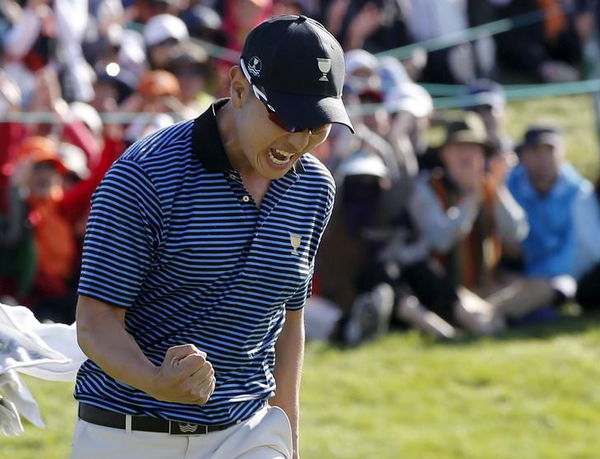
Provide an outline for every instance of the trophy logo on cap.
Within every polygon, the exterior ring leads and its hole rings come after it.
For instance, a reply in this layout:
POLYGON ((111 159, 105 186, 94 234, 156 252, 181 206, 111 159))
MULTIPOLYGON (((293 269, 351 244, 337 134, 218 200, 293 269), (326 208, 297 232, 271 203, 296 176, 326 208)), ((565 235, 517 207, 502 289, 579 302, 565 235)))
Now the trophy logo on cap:
POLYGON ((320 70, 322 72, 322 76, 319 79, 319 81, 329 81, 327 77, 327 73, 331 70, 332 63, 331 65, 331 59, 327 58, 317 58, 319 71, 320 70))
POLYGON ((247 68, 250 73, 256 77, 259 77, 262 69, 262 63, 260 59, 256 56, 253 56, 250 60, 248 65, 247 68))

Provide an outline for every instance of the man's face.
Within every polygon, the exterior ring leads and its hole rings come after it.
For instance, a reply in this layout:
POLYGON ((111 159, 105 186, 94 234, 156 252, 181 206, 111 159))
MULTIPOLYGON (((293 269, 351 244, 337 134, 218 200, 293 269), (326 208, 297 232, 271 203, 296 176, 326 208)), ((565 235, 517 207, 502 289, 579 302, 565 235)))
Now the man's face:
POLYGON ((331 124, 314 127, 312 131, 306 130, 293 133, 288 132, 269 119, 269 114, 264 104, 256 98, 250 88, 247 98, 242 106, 236 119, 239 144, 247 161, 251 164, 252 168, 262 176, 269 179, 278 179, 287 173, 303 154, 310 151, 326 140, 331 128, 331 124))
POLYGON ((29 184, 29 188, 31 195, 40 198, 46 198, 50 196, 54 188, 61 186, 61 176, 53 164, 48 162, 41 162, 33 165, 29 184))
POLYGON ((172 73, 177 77, 181 91, 181 99, 184 103, 193 101, 204 88, 205 84, 203 72, 199 66, 193 65, 182 65, 172 69, 172 73))
POLYGON ((456 142, 444 146, 441 151, 441 159, 450 178, 460 187, 467 190, 473 189, 480 181, 485 171, 485 154, 484 147, 478 144, 463 142, 456 142))
POLYGON ((540 145, 526 147, 523 151, 521 157, 521 162, 526 170, 534 188, 541 193, 549 191, 557 179, 564 152, 563 145, 554 145, 542 144, 540 145))

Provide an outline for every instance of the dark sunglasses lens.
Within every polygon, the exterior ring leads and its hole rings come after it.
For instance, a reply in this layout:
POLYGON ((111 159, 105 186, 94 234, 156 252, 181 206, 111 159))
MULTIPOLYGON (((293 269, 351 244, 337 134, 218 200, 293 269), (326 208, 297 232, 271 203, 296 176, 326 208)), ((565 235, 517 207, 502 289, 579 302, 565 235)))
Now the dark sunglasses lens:
POLYGON ((277 113, 270 110, 268 110, 268 113, 269 119, 279 127, 284 130, 289 132, 292 133, 296 132, 296 128, 292 127, 289 127, 277 113))
POLYGON ((288 132, 293 133, 297 131, 297 128, 293 127, 289 127, 277 113, 269 106, 268 102, 261 97, 255 92, 256 97, 262 102, 266 109, 270 120, 272 122, 282 129, 288 132))

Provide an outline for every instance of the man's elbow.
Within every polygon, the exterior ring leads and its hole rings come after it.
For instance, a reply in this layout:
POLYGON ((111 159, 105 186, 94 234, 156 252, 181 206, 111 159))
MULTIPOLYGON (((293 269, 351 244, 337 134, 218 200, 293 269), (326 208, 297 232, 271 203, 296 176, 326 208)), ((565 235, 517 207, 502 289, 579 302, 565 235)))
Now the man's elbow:
POLYGON ((77 341, 80 347, 85 354, 90 358, 90 351, 93 351, 93 343, 98 342, 98 338, 102 339, 103 332, 107 327, 111 327, 118 324, 124 324, 124 319, 125 311, 120 308, 115 307, 98 300, 80 295, 76 309, 76 329, 77 341))

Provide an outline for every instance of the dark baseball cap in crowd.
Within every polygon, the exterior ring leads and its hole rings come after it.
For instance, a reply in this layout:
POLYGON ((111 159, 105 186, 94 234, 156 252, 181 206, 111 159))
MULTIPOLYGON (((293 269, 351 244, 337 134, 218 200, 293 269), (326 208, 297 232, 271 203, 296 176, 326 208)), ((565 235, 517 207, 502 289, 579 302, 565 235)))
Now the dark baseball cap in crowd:
POLYGON ((503 87, 498 83, 488 79, 477 79, 468 83, 465 87, 465 95, 467 104, 465 108, 467 110, 472 110, 479 107, 488 107, 492 108, 503 107, 506 105, 506 96, 503 87))
POLYGON ((344 55, 340 44, 319 22, 304 16, 287 15, 272 18, 255 27, 246 38, 239 66, 251 84, 255 95, 264 103, 268 111, 280 117, 286 127, 292 132, 315 127, 330 123, 337 123, 345 125, 354 133, 354 129, 341 99, 345 73, 344 55))
POLYGON ((476 114, 470 113, 466 113, 460 118, 449 122, 446 129, 446 138, 443 145, 446 145, 454 143, 468 143, 477 144, 483 146, 486 154, 490 155, 493 151, 492 144, 489 139, 484 125, 481 119, 476 114))
POLYGON ((527 129, 524 135, 522 143, 517 147, 518 153, 522 152, 524 148, 535 147, 541 145, 560 146, 563 142, 562 134, 556 127, 549 125, 530 125, 527 129))

